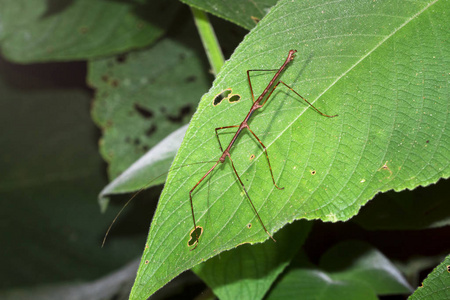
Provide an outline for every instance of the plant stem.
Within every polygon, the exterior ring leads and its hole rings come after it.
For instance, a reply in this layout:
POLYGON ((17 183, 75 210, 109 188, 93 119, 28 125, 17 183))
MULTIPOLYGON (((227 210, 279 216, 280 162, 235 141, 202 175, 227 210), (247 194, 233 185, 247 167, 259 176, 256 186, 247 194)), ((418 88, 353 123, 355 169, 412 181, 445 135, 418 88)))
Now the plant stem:
POLYGON ((193 7, 191 8, 198 31, 207 55, 210 65, 211 65, 214 76, 216 76, 224 63, 224 58, 217 39, 211 24, 206 13, 193 7))

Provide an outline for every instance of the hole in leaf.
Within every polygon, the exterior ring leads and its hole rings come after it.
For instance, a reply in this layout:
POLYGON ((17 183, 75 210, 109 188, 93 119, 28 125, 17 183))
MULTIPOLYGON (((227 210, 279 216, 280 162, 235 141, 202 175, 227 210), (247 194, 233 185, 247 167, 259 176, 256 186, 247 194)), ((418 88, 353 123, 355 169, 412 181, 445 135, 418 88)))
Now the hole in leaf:
POLYGON ((231 94, 232 90, 229 88, 216 95, 213 101, 213 105, 216 106, 218 105, 231 94))
POLYGON ((134 109, 143 117, 147 119, 150 118, 152 118, 154 115, 153 111, 137 103, 134 104, 134 109))
POLYGON ((116 61, 119 63, 123 63, 125 62, 127 58, 127 54, 120 54, 116 57, 116 61))
POLYGON ((200 238, 203 232, 203 227, 198 226, 190 232, 190 238, 188 242, 188 246, 191 247, 195 247, 190 250, 194 250, 197 246, 200 238))
POLYGON ((182 122, 185 116, 187 116, 191 114, 191 111, 192 109, 190 105, 186 105, 182 107, 181 107, 178 114, 173 116, 168 115, 168 119, 173 122, 178 123, 182 122))
POLYGON ((228 98, 228 101, 231 103, 237 102, 241 99, 240 95, 236 94, 234 94, 232 95, 228 98))
POLYGON ((154 124, 153 123, 149 129, 145 131, 145 135, 147 136, 151 136, 155 131, 156 133, 157 128, 158 127, 154 124))

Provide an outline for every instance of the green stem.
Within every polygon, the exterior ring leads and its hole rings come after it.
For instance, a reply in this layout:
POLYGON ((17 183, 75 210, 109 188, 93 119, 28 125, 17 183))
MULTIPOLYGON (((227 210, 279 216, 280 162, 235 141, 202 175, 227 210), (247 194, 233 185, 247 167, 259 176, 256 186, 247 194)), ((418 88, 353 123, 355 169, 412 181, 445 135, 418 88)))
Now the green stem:
POLYGON ((224 58, 217 39, 211 24, 206 13, 193 7, 191 8, 198 31, 204 47, 214 75, 216 76, 224 63, 224 58))

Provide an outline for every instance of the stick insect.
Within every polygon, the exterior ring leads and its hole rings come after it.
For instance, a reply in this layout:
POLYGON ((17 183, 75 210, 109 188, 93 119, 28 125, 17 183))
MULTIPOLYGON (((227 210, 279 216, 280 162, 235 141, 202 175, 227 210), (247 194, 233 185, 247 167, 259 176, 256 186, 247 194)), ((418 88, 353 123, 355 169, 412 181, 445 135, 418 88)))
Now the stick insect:
POLYGON ((274 186, 280 190, 285 189, 276 184, 273 174, 267 150, 264 144, 250 128, 248 122, 255 111, 263 107, 274 91, 279 86, 280 82, 302 99, 317 112, 321 115, 330 118, 338 116, 336 115, 327 115, 321 112, 308 101, 289 86, 278 78, 287 66, 294 58, 297 50, 290 50, 286 60, 280 68, 276 70, 247 70, 247 77, 252 97, 253 103, 248 113, 240 125, 234 125, 215 128, 215 131, 222 153, 220 157, 215 163, 192 188, 189 193, 190 204, 194 228, 191 232, 191 237, 195 240, 189 245, 194 247, 190 250, 193 250, 197 247, 202 230, 202 228, 197 226, 194 212, 193 199, 192 195, 195 190, 206 177, 217 167, 219 163, 224 163, 227 157, 229 160, 233 170, 239 182, 249 201, 254 212, 267 235, 274 241, 275 240, 266 227, 254 205, 247 190, 236 169, 230 154, 230 150, 243 129, 247 129, 252 134, 262 147, 268 162, 270 172, 274 186), (276 71, 274 76, 259 97, 255 101, 250 75, 250 73, 255 71, 276 71), (238 128, 226 149, 224 151, 219 138, 218 131, 230 128, 238 128), (198 233, 200 230, 200 236, 198 233))

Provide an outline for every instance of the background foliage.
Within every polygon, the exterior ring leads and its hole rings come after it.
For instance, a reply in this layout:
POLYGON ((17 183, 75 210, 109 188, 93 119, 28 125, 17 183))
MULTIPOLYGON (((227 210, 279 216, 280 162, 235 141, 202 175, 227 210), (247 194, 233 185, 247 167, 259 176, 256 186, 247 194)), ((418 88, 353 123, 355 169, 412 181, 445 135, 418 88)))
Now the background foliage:
MULTIPOLYGON (((450 141, 448 136, 449 54, 448 16, 450 1, 407 2, 317 2, 312 7, 308 1, 198 1, 106 1, 65 0, 5 1, 0 1, 1 43, 0 79, 1 173, 1 298, 68 299, 98 299, 127 297, 136 273, 136 257, 144 253, 131 298, 145 299, 158 289, 157 297, 164 298, 175 293, 190 298, 207 289, 222 299, 237 297, 279 299, 302 297, 308 299, 322 293, 324 299, 370 299, 389 294, 410 295, 433 267, 437 267, 411 298, 424 299, 431 293, 445 300, 448 275, 444 258, 448 253, 448 188, 450 141), (250 125, 267 147, 277 182, 287 188, 281 192, 273 191, 265 157, 250 135, 243 135, 231 155, 268 229, 276 234, 277 244, 267 239, 227 165, 220 167, 195 195, 197 216, 205 231, 196 250, 190 252, 186 244, 192 226, 187 192, 210 166, 188 163, 217 159, 220 154, 213 128, 240 123, 251 104, 245 70, 259 68, 278 68, 291 48, 300 52, 281 78, 326 113, 340 115, 335 119, 325 119, 280 88, 250 125), (164 138, 189 121, 192 113, 196 112, 176 160, 166 185, 144 250, 144 240, 161 188, 157 186, 140 196, 118 220, 103 250, 100 246, 103 235, 121 204, 113 205, 100 216, 96 195, 112 178, 121 181, 105 188, 101 198, 104 210, 107 206, 106 195, 135 191, 148 184, 148 178, 166 170, 183 132, 164 138), (187 4, 217 16, 210 19, 227 61, 209 90, 213 77, 187 4), (228 87, 241 96, 240 102, 212 105, 215 96, 228 87), (149 159, 124 172, 136 160, 156 145, 149 159), (181 272, 192 268, 204 283, 187 273, 161 288, 181 272)), ((256 95, 269 81, 270 73, 251 77, 256 95)), ((224 145, 231 136, 223 134, 220 139, 224 145)), ((112 197, 113 203, 130 197, 112 197)))

